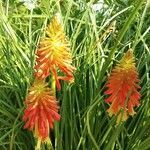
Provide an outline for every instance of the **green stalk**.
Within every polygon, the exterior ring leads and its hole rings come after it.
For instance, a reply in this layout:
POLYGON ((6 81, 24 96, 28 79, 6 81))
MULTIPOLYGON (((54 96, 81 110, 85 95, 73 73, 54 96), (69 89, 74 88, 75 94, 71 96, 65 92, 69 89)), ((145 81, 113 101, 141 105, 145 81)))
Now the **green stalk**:
POLYGON ((56 85, 55 78, 52 74, 51 81, 51 88, 54 94, 55 97, 56 95, 56 85))
POLYGON ((35 150, 41 150, 41 139, 38 139, 37 144, 35 148, 35 150))
POLYGON ((31 62, 30 60, 31 64, 31 74, 33 74, 33 63, 34 55, 34 51, 32 49, 32 22, 33 8, 30 12, 29 23, 29 40, 30 54, 30 58, 31 62))
MULTIPOLYGON (((54 129, 55 135, 55 149, 57 146, 59 134, 59 127, 57 122, 56 121, 54 129)), ((52 74, 51 81, 51 88, 54 94, 55 97, 56 95, 56 83, 55 78, 52 74)), ((52 145, 52 144, 51 143, 51 145, 52 145)))
POLYGON ((95 139, 93 135, 92 134, 90 127, 90 113, 94 108, 94 107, 100 103, 100 100, 98 100, 94 102, 93 105, 92 104, 87 113, 87 119, 86 117, 87 121, 86 123, 87 127, 87 130, 90 138, 93 143, 93 146, 96 147, 94 148, 98 150, 99 148, 98 144, 97 144, 95 139))
POLYGON ((135 37, 135 41, 133 47, 134 50, 136 46, 141 40, 137 39, 140 38, 141 30, 143 26, 145 15, 146 17, 146 13, 148 9, 150 6, 150 1, 148 0, 147 1, 147 2, 144 10, 142 16, 140 20, 139 26, 137 30, 136 36, 135 37))
POLYGON ((47 150, 54 150, 54 148, 53 147, 50 139, 48 139, 47 144, 47 150))

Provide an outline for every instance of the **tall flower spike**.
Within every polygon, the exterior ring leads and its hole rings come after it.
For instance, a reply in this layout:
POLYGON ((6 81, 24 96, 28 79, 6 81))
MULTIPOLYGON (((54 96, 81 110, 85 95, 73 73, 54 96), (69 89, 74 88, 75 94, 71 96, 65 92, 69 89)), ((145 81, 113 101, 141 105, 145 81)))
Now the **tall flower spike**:
POLYGON ((73 76, 73 72, 75 69, 76 68, 71 65, 72 61, 71 55, 69 51, 70 51, 69 45, 62 28, 61 23, 60 23, 57 15, 53 17, 46 31, 47 36, 41 40, 41 41, 37 50, 36 55, 37 55, 35 69, 35 75, 37 78, 44 79, 50 75, 50 71, 54 76, 56 81, 56 85, 59 91, 61 87, 60 86, 59 80, 65 80, 71 82, 73 82, 74 78, 73 76), (61 72, 65 75, 63 76, 59 76, 57 72, 58 68, 60 72, 61 72))
POLYGON ((38 141, 47 141, 49 138, 49 133, 51 128, 52 130, 54 122, 60 120, 60 116, 58 113, 58 111, 59 107, 58 107, 56 99, 53 93, 44 81, 36 79, 32 87, 30 88, 28 97, 27 98, 25 104, 26 102, 27 107, 25 110, 23 118, 24 121, 26 121, 24 128, 28 128, 34 132, 36 138, 38 138, 38 141))
POLYGON ((110 108, 107 110, 110 116, 114 115, 118 115, 117 119, 117 123, 127 120, 128 116, 130 115, 134 115, 135 113, 133 108, 139 105, 140 93, 136 90, 140 89, 140 86, 138 84, 139 80, 138 78, 138 74, 135 65, 135 59, 134 57, 131 49, 129 49, 125 54, 118 65, 114 68, 108 80, 107 86, 108 90, 105 91, 105 94, 107 94, 110 96, 106 99, 106 103, 111 103, 110 108))

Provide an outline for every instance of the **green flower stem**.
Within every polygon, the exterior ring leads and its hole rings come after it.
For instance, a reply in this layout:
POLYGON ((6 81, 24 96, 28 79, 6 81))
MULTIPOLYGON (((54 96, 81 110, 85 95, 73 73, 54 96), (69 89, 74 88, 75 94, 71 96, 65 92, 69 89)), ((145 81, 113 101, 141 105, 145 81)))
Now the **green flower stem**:
MULTIPOLYGON (((56 149, 57 145, 59 134, 59 124, 56 122, 54 126, 55 138, 55 147, 56 149)), ((56 95, 56 83, 55 78, 52 74, 51 81, 51 88, 54 93, 55 97, 56 95)))
POLYGON ((28 32, 29 36, 29 40, 28 38, 29 42, 30 53, 31 67, 31 76, 33 73, 33 69, 34 63, 33 65, 34 55, 35 55, 33 50, 32 49, 32 22, 33 8, 30 12, 29 21, 29 34, 28 32))
POLYGON ((48 139, 47 144, 47 150, 54 150, 50 139, 48 139))
POLYGON ((96 142, 96 140, 95 140, 93 135, 92 134, 90 126, 90 113, 94 108, 96 106, 101 102, 98 100, 94 102, 92 106, 91 104, 91 106, 87 113, 87 119, 86 117, 87 121, 86 123, 87 127, 87 130, 90 138, 93 144, 94 148, 98 150, 99 148, 99 147, 96 142))
POLYGON ((146 13, 149 7, 150 7, 150 1, 149 0, 147 0, 147 2, 141 18, 140 20, 139 26, 136 34, 136 33, 135 40, 134 40, 135 42, 134 42, 133 49, 135 49, 136 46, 142 39, 140 39, 141 31, 142 30, 143 24, 144 23, 144 19, 146 15, 146 13), (140 40, 139 39, 140 39, 140 40))
POLYGON ((55 97, 56 95, 56 85, 55 78, 52 74, 51 81, 51 88, 54 94, 55 97))
POLYGON ((41 150, 41 139, 38 139, 37 142, 37 146, 36 144, 35 150, 41 150))

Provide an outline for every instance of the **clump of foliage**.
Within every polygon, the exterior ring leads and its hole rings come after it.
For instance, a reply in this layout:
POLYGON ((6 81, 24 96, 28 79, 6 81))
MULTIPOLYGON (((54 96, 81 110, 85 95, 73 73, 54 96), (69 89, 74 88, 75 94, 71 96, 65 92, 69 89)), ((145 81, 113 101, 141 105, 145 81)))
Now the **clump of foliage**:
MULTIPOLYGON (((35 51, 47 25, 50 21, 53 15, 58 12, 62 15, 63 27, 70 42, 71 51, 73 58, 73 65, 77 68, 74 74, 74 83, 70 84, 61 81, 61 90, 56 94, 60 107, 61 120, 55 124, 55 129, 50 134, 52 144, 54 149, 61 150, 98 149, 111 150, 131 150, 129 149, 145 150, 150 148, 150 82, 150 37, 149 32, 150 14, 149 10, 150 4, 149 0, 138 0, 134 1, 126 0, 104 0, 101 10, 94 10, 93 6, 100 2, 92 0, 66 0, 62 1, 52 0, 53 1, 45 0, 37 1, 35 8, 28 8, 25 3, 17 0, 1 1, 0 2, 0 94, 0 149, 5 150, 24 150, 35 149, 36 141, 30 131, 23 129, 25 123, 22 121, 23 113, 25 108, 24 101, 26 99, 28 91, 33 81, 33 76, 35 61, 35 51), (133 117, 129 117, 127 121, 122 122, 116 126, 116 116, 110 117, 106 110, 110 107, 104 100, 108 97, 104 93, 109 75, 116 64, 120 61, 124 54, 129 48, 132 48, 135 58, 136 67, 139 74, 141 90, 140 88, 141 99, 139 107, 134 109, 136 113, 133 117)), ((43 144, 41 149, 47 149, 46 145, 43 144)))

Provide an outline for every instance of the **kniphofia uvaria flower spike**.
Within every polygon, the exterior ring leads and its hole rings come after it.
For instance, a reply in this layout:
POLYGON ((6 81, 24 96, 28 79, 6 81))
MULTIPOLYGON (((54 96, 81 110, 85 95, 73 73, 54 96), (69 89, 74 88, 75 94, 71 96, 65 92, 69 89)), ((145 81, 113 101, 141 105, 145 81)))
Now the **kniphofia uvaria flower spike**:
POLYGON ((35 79, 35 81, 29 90, 29 93, 25 101, 26 107, 24 114, 23 119, 26 123, 24 127, 25 128, 27 128, 33 131, 35 136, 38 140, 38 141, 45 142, 49 139, 49 137, 50 129, 54 129, 53 128, 54 121, 56 121, 60 120, 60 116, 58 113, 58 111, 59 107, 58 107, 56 99, 53 92, 52 91, 47 85, 48 84, 44 81, 37 79, 35 79))
POLYGON ((124 55, 123 57, 117 65, 112 71, 108 80, 107 87, 108 88, 105 92, 105 94, 108 94, 109 96, 106 100, 106 102, 111 104, 109 109, 107 110, 110 116, 114 115, 118 115, 117 119, 117 123, 127 120, 127 119, 129 115, 133 115, 135 114, 134 107, 139 105, 140 94, 138 91, 140 88, 141 87, 137 84, 139 83, 138 74, 137 70, 135 66, 135 59, 134 57, 131 49, 129 49, 124 55))
POLYGON ((41 40, 39 44, 36 54, 37 55, 35 69, 35 75, 37 78, 44 79, 52 73, 53 77, 54 76, 56 83, 57 89, 60 90, 60 84, 59 80, 65 80, 71 82, 73 82, 74 78, 73 76, 73 72, 75 69, 76 68, 71 65, 72 61, 72 59, 70 51, 69 44, 63 30, 63 28, 59 18, 58 15, 55 15, 51 20, 50 24, 49 25, 46 30, 46 37, 41 40), (64 75, 57 75, 59 74, 63 74, 64 75))

